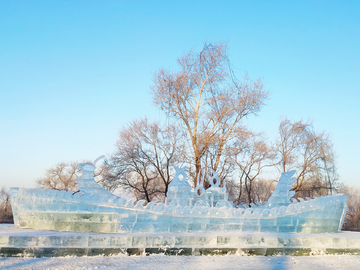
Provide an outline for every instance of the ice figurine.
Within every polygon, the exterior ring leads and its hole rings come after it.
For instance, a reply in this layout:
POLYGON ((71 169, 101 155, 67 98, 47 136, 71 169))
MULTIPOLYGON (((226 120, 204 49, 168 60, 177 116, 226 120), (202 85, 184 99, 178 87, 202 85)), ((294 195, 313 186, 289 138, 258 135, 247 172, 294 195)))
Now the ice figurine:
POLYGON ((176 166, 174 166, 174 167, 176 171, 176 175, 169 185, 169 188, 167 193, 166 204, 168 204, 176 206, 180 205, 182 206, 186 206, 191 204, 191 196, 190 198, 191 190, 191 185, 187 182, 186 178, 186 172, 185 174, 186 167, 183 169, 176 166))
POLYGON ((176 175, 169 185, 169 189, 166 200, 166 204, 171 205, 178 205, 192 207, 195 205, 199 206, 199 205, 203 206, 214 207, 219 203, 218 207, 224 203, 231 208, 233 204, 226 200, 228 196, 226 192, 225 183, 223 188, 220 188, 220 179, 214 170, 210 181, 211 187, 205 190, 203 186, 204 182, 204 173, 202 170, 198 175, 196 188, 192 190, 191 185, 187 182, 185 173, 186 167, 183 169, 174 166, 176 171, 176 175))
POLYGON ((194 190, 186 179, 186 169, 175 167, 176 175, 170 184, 165 203, 161 203, 127 200, 109 193, 94 181, 94 172, 97 159, 92 163, 78 164, 82 174, 77 180, 78 192, 36 189, 16 188, 11 188, 11 201, 15 225, 19 227, 50 230, 110 233, 132 232, 141 233, 167 233, 214 232, 286 232, 293 233, 298 232, 311 233, 334 232, 340 230, 346 213, 348 194, 339 194, 297 201, 291 198, 295 193, 291 190, 295 171, 283 173, 273 194, 265 204, 254 204, 234 207, 232 202, 228 201, 226 190, 226 183, 221 184, 217 173, 213 172, 210 181, 211 187, 205 190, 203 186, 204 178, 204 172, 200 173, 197 181, 197 185, 194 190))
POLYGON ((97 162, 105 157, 103 154, 102 156, 98 157, 93 163, 89 162, 83 163, 78 164, 78 170, 82 171, 83 172, 81 176, 76 179, 76 181, 79 191, 81 191, 87 193, 92 193, 94 194, 103 192, 104 190, 94 179, 94 173, 96 165, 97 162))

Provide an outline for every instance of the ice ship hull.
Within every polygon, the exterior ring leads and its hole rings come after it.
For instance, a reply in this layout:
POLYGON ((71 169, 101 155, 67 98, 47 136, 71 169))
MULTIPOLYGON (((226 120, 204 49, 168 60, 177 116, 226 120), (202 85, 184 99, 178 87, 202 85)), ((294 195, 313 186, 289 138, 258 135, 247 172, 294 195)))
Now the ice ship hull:
POLYGON ((310 233, 337 232, 341 227, 345 212, 344 202, 346 202, 346 195, 336 195, 316 198, 311 200, 279 207, 269 208, 258 207, 245 209, 240 208, 212 207, 175 207, 171 205, 167 206, 163 204, 149 204, 144 207, 139 203, 133 206, 133 201, 128 202, 116 196, 101 197, 103 201, 99 202, 97 195, 89 196, 87 200, 79 194, 72 195, 73 192, 63 192, 47 190, 18 188, 13 190, 12 202, 15 225, 19 227, 63 231, 96 232, 108 233, 129 232, 194 232, 233 231, 272 232, 297 232, 310 233))
POLYGON ((128 201, 106 191, 96 184, 91 173, 84 172, 82 178, 78 179, 80 192, 16 188, 11 188, 11 200, 15 225, 22 228, 30 228, 47 230, 89 232, 114 233, 134 232, 139 233, 229 232, 234 231, 258 232, 315 233, 336 232, 341 229, 346 212, 348 196, 347 194, 339 194, 311 199, 290 202, 288 198, 289 194, 285 194, 282 186, 287 186, 293 173, 283 175, 273 195, 265 205, 254 205, 250 208, 235 208, 224 200, 218 200, 223 195, 216 193, 205 193, 197 198, 197 193, 192 193, 189 203, 178 203, 184 201, 178 180, 174 181, 176 188, 170 188, 174 193, 175 198, 170 196, 166 203, 155 204, 151 202, 145 205, 145 201, 138 201, 135 205, 133 200, 128 201), (213 201, 217 201, 216 206, 213 201))

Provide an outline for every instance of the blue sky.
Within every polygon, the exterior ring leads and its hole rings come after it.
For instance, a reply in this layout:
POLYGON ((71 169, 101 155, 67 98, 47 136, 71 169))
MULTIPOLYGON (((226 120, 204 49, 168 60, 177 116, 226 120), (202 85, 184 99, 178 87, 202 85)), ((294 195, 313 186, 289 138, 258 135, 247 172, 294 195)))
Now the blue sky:
POLYGON ((41 177, 45 170, 60 161, 72 161, 86 159, 94 159, 103 154, 110 154, 114 149, 119 129, 134 119, 145 116, 156 119, 162 115, 152 104, 150 92, 153 74, 161 67, 176 69, 176 58, 189 49, 200 49, 205 42, 228 42, 230 58, 239 77, 247 70, 250 78, 262 78, 266 87, 271 93, 269 100, 258 116, 249 118, 246 123, 254 130, 265 132, 271 141, 275 138, 280 117, 285 116, 295 120, 313 120, 315 128, 330 133, 337 156, 338 170, 342 181, 349 185, 360 185, 359 173, 360 125, 360 1, 234 1, 0 1, 0 186, 12 186, 35 187, 34 179, 41 177))

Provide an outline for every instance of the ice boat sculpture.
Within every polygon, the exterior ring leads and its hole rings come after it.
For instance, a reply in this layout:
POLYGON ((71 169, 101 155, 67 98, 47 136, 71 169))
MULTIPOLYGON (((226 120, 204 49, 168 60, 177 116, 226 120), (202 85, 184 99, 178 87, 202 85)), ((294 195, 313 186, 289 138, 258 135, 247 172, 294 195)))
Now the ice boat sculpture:
POLYGON ((225 187, 219 187, 220 181, 215 172, 211 181, 212 186, 206 190, 202 186, 203 179, 197 179, 198 183, 197 187, 193 192, 186 178, 185 169, 176 168, 176 176, 170 184, 165 203, 155 203, 151 202, 147 204, 143 200, 136 202, 116 196, 106 191, 94 181, 95 163, 84 163, 77 167, 84 172, 77 180, 79 192, 37 189, 11 188, 11 201, 15 225, 19 227, 49 230, 112 233, 126 232, 147 233, 172 233, 248 231, 253 232, 294 232, 311 233, 334 232, 340 230, 346 213, 348 194, 339 194, 311 199, 290 200, 294 193, 289 190, 291 184, 296 180, 292 177, 296 171, 283 173, 273 194, 265 205, 258 205, 254 204, 246 208, 239 205, 236 209, 228 200, 225 187))

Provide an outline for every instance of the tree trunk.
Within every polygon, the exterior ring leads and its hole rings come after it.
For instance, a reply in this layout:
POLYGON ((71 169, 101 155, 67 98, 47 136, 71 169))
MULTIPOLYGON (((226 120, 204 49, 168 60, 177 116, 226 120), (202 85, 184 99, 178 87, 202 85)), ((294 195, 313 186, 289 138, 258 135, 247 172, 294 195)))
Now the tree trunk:
POLYGON ((195 156, 197 157, 195 157, 195 162, 196 172, 194 182, 194 187, 198 186, 197 185, 197 180, 199 176, 201 168, 201 162, 200 157, 195 156))

